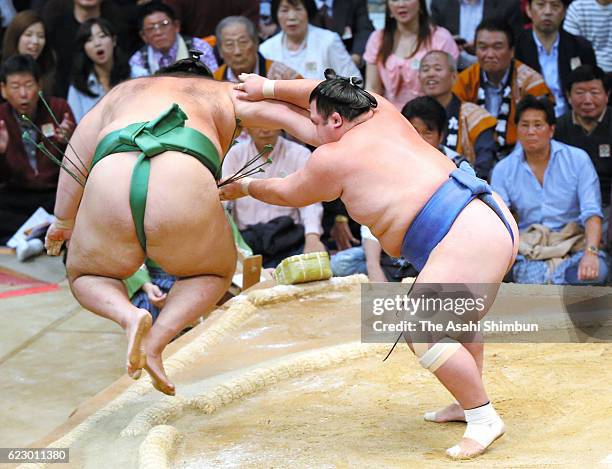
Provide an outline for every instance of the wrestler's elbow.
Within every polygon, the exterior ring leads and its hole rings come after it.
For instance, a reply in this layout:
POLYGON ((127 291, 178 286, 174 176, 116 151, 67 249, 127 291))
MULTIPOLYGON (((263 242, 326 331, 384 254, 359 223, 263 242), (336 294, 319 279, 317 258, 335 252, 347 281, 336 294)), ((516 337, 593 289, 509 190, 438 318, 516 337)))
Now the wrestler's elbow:
POLYGON ((308 135, 304 140, 305 143, 314 147, 319 147, 324 144, 323 143, 315 132, 313 132, 308 134, 308 135))

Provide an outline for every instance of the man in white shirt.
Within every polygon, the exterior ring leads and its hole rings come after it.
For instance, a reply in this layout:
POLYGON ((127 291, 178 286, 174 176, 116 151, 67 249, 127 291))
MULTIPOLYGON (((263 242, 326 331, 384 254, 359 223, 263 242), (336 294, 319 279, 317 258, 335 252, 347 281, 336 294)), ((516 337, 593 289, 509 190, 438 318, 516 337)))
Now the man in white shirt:
MULTIPOLYGON (((232 146, 223 163, 222 174, 223 179, 231 176, 236 173, 250 160, 264 149, 265 145, 272 145, 274 150, 261 156, 250 168, 263 164, 264 172, 258 173, 252 177, 263 179, 273 177, 285 177, 301 169, 306 163, 311 153, 306 147, 281 137, 279 130, 249 129, 250 139, 232 146), (269 158, 272 163, 264 164, 269 158)), ((287 255, 321 251, 326 251, 320 239, 322 232, 322 221, 323 209, 321 204, 317 203, 300 208, 294 207, 284 207, 265 203, 250 197, 245 197, 229 203, 232 215, 239 229, 243 233, 251 226, 269 222, 280 217, 287 216, 292 218, 296 225, 303 226, 304 240, 280 252, 287 255)), ((256 254, 262 254, 264 258, 263 263, 265 267, 272 267, 280 261, 282 256, 258 252, 257 246, 251 246, 256 254)))

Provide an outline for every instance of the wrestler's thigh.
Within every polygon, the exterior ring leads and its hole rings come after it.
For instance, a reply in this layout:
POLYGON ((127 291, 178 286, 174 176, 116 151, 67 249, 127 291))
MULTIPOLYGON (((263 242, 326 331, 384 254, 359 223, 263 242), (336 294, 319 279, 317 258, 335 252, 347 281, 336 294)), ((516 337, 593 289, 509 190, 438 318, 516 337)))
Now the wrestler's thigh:
POLYGON ((219 199, 216 182, 210 171, 194 158, 177 152, 167 152, 152 159, 147 205, 145 215, 145 231, 147 239, 147 254, 158 263, 168 273, 179 276, 190 276, 206 274, 225 276, 231 275, 235 267, 236 256, 232 233, 219 199))
POLYGON ((129 205, 129 187, 132 170, 135 160, 135 154, 110 155, 95 166, 89 176, 79 208, 73 233, 68 250, 67 268, 70 279, 80 275, 96 275, 122 279, 134 273, 144 261, 144 254, 137 239, 129 205))
MULTIPOLYGON (((503 276, 499 273, 503 267, 492 273, 482 272, 481 265, 484 263, 480 260, 472 259, 468 261, 461 261, 441 251, 431 256, 427 263, 418 276, 412 293, 415 297, 424 296, 428 298, 432 296, 428 289, 437 286, 432 284, 460 284, 449 289, 445 288, 441 291, 452 291, 452 297, 461 298, 465 301, 470 299, 476 301, 479 306, 477 314, 479 320, 486 315, 495 301, 503 276)), ((445 332, 441 333, 436 332, 432 334, 437 340, 425 340, 431 343, 436 342, 441 337, 449 334, 445 332)), ((440 317, 449 319, 449 312, 445 310, 440 317)), ((444 323, 445 319, 441 319, 439 323, 444 323)), ((477 318, 469 316, 472 320, 477 318)), ((455 338, 462 342, 463 340, 455 338)))

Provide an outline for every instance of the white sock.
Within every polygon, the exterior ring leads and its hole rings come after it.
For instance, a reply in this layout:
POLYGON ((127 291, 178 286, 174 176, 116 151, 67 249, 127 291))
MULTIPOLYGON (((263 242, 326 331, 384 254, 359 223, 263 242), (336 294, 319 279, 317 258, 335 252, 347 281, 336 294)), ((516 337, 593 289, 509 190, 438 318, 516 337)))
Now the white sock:
MULTIPOLYGON (((495 410, 490 402, 487 404, 474 409, 464 410, 465 414, 467 426, 463 437, 474 440, 484 448, 486 448, 497 438, 503 434, 505 430, 504 423, 495 410)), ((460 445, 456 445, 446 451, 449 455, 455 457, 461 452, 460 445)))

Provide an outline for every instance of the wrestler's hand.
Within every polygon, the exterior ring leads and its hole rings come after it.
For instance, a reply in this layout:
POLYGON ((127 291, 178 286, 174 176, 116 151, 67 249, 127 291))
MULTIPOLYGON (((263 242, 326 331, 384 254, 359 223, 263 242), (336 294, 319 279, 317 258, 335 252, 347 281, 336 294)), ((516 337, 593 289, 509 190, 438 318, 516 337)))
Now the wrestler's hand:
POLYGON ((234 85, 234 89, 238 91, 238 98, 249 101, 259 101, 264 99, 263 92, 263 85, 267 79, 256 74, 241 73, 238 78, 244 83, 239 83, 234 85))
POLYGON ((579 264, 578 269, 578 279, 582 281, 583 280, 591 280, 596 279, 599 275, 599 257, 593 253, 585 252, 579 264))
POLYGON ((336 220, 330 232, 331 237, 335 242, 338 250, 341 251, 352 247, 353 244, 358 245, 360 241, 353 236, 348 222, 336 220))
POLYGON ((63 244, 65 241, 69 240, 72 234, 72 228, 64 227, 61 222, 55 221, 48 228, 45 238, 45 246, 48 255, 53 256, 59 255, 63 244))
POLYGON ((221 201, 234 200, 248 195, 248 186, 252 178, 246 177, 238 181, 236 181, 219 188, 219 196, 221 201))
POLYGON ((149 300, 153 305, 159 309, 162 309, 165 304, 167 294, 162 292, 160 288, 156 285, 150 282, 146 282, 142 287, 142 290, 146 293, 149 300))

